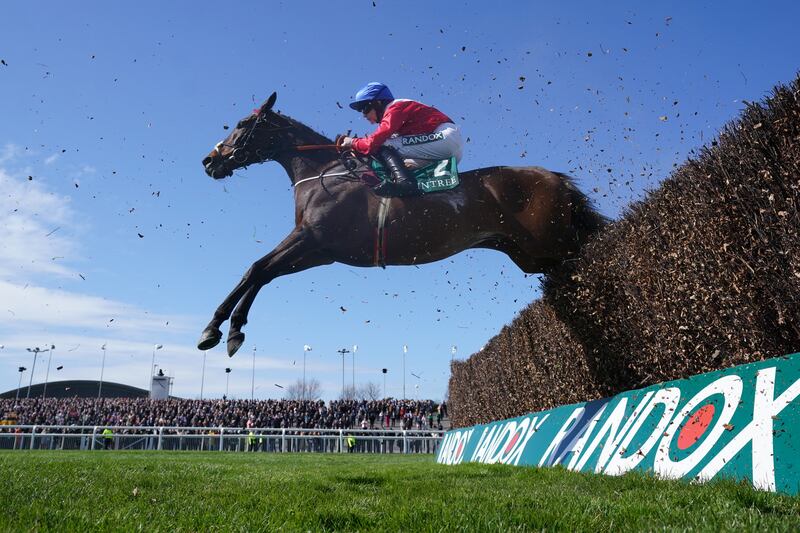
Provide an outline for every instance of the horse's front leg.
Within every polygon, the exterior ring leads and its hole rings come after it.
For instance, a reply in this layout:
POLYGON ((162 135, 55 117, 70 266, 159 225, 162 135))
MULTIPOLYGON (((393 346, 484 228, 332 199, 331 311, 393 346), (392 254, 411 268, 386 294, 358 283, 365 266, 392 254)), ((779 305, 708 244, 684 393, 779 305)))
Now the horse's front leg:
POLYGON ((306 231, 300 227, 296 227, 275 249, 251 265, 237 285, 224 300, 216 310, 212 319, 202 333, 197 345, 199 350, 209 350, 218 344, 222 336, 220 326, 230 317, 236 305, 248 289, 250 289, 261 275, 263 268, 277 257, 283 255, 289 250, 295 249, 309 240, 306 231))
POLYGON ((252 286, 246 290, 231 316, 230 328, 227 343, 228 356, 233 356, 243 343, 245 336, 241 329, 246 324, 249 311, 260 289, 274 279, 284 275, 296 273, 314 267, 333 263, 334 261, 323 253, 316 247, 299 247, 280 257, 275 257, 269 264, 264 266, 261 275, 252 286))

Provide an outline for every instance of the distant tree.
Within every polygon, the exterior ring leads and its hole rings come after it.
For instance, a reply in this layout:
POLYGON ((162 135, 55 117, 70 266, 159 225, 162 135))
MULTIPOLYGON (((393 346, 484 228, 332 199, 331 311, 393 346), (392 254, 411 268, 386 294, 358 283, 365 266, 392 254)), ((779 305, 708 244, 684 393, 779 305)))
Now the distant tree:
POLYGON ((381 389, 379 385, 371 382, 359 385, 355 388, 351 385, 346 386, 339 398, 341 400, 368 400, 372 401, 380 399, 381 389))
POLYGON ((339 398, 341 400, 351 400, 358 399, 358 391, 351 386, 347 385, 342 391, 339 398))
POLYGON ((362 395, 363 398, 371 401, 375 401, 381 399, 381 392, 382 394, 381 386, 378 384, 373 382, 369 382, 361 385, 362 395))
POLYGON ((303 390, 303 380, 299 378, 296 382, 285 388, 285 398, 291 400, 318 400, 321 396, 321 385, 319 381, 315 379, 307 379, 305 383, 305 394, 303 390))

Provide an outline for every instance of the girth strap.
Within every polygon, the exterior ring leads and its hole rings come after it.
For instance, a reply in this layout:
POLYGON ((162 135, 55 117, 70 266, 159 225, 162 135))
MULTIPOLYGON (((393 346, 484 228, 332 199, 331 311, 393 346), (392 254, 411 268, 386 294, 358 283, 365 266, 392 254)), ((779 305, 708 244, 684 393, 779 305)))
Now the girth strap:
POLYGON ((390 199, 385 197, 381 197, 378 208, 377 219, 374 254, 374 265, 382 268, 386 267, 385 259, 386 261, 387 238, 385 227, 386 218, 388 214, 390 199))

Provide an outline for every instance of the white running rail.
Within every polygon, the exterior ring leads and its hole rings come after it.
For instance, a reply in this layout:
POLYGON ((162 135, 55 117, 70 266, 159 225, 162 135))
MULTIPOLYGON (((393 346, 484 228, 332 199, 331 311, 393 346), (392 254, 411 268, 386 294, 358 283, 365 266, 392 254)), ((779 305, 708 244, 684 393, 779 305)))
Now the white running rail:
POLYGON ((432 454, 437 452, 445 432, 438 430, 394 430, 270 428, 185 427, 22 425, 21 425, 0 426, 0 450, 147 450, 257 452, 376 453, 413 453, 432 454))

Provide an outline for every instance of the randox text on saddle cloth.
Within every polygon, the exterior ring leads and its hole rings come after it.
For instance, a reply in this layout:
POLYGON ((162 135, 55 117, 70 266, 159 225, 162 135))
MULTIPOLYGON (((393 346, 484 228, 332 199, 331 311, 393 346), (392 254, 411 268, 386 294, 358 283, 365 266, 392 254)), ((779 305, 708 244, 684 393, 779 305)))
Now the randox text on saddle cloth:
POLYGON ((437 463, 456 464, 466 462, 495 463, 544 467, 562 465, 571 470, 620 475, 635 469, 664 478, 703 481, 722 477, 748 480, 759 489, 800 495, 800 353, 788 356, 726 369, 623 393, 610 398, 566 406, 513 419, 447 432, 437 455, 437 463))

